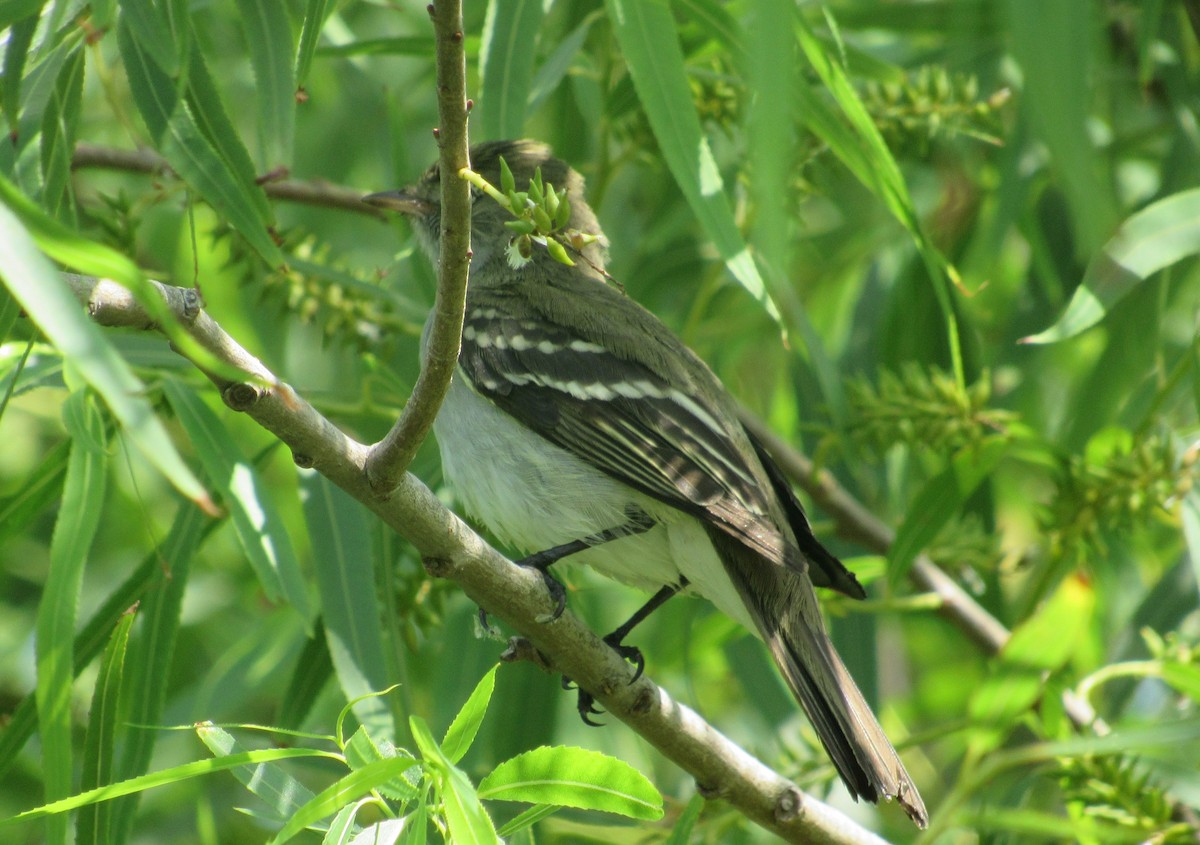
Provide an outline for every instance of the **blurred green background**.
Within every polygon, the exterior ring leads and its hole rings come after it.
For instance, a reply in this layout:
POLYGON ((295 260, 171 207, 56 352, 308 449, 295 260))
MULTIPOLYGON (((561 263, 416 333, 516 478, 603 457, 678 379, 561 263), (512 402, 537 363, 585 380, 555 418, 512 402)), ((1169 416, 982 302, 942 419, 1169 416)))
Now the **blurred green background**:
MULTIPOLYGON (((816 531, 870 586, 871 602, 828 601, 837 642, 925 795, 935 842, 1194 841, 1200 779, 1197 448, 1200 203, 1200 6, 1194 2, 888 2, 491 0, 464 8, 472 139, 541 138, 582 173, 610 243, 612 275, 695 348, 746 406, 900 534, 889 555, 844 539, 828 514, 811 509, 816 531), (999 656, 979 646, 905 577, 920 548, 1017 636, 999 656), (1079 729, 1064 713, 1064 692, 1089 700, 1108 730, 1079 729), (1048 343, 1020 342, 1055 325, 1048 343)), ((94 274, 116 253, 162 282, 200 288, 210 315, 350 435, 371 442, 391 426, 417 374, 417 336, 433 297, 434 275, 404 224, 318 198, 308 204, 265 195, 290 179, 364 194, 412 182, 436 155, 433 38, 425 4, 400 2, 6 0, 0 7, 3 204, 0 306, 0 719, 0 819, 96 784, 209 757, 191 723, 259 724, 329 735, 349 697, 397 683, 396 691, 353 712, 376 736, 414 752, 407 717, 426 718, 439 738, 502 647, 477 635, 473 605, 449 585, 428 580, 410 548, 333 494, 249 419, 226 410, 213 388, 154 333, 98 332, 140 380, 126 400, 146 403, 226 514, 266 512, 258 544, 229 517, 210 519, 178 493, 187 483, 112 414, 63 307, 38 300, 49 278, 23 250, 30 240, 66 268, 94 274), (110 699, 97 655, 134 598, 142 600, 110 699), (48 707, 75 676, 52 729, 29 718, 48 707)), ((701 601, 674 600, 636 631, 652 678, 750 751, 888 838, 912 842, 914 830, 896 809, 852 805, 758 642, 701 601)), ((622 725, 586 729, 556 679, 521 663, 502 667, 478 739, 460 765, 474 783, 508 757, 542 744, 586 746, 631 762, 664 794, 666 817, 657 823, 566 810, 515 836, 525 842, 771 842, 720 802, 684 815, 695 784, 622 725)), ((280 825, 278 805, 251 795, 227 772, 167 784, 79 824, 81 842, 267 842, 280 825)), ((645 597, 568 567, 569 606, 599 632, 611 630, 645 597)), ((68 842, 67 816, 0 828, 4 842, 68 842)), ((340 776, 337 765, 302 760, 280 768, 316 792, 340 776)), ((429 441, 411 470, 453 505, 429 441)), ((484 806, 501 823, 520 809, 497 801, 484 806)), ((234 731, 247 746, 266 747, 269 734, 234 731)))

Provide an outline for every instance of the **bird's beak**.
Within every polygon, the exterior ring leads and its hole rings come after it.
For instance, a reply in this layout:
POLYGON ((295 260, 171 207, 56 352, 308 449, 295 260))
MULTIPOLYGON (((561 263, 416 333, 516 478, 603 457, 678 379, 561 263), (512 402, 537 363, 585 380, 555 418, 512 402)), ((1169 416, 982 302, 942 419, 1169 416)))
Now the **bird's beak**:
POLYGON ((414 217, 421 217, 431 214, 436 208, 435 204, 420 198, 405 190, 401 189, 370 194, 363 197, 362 201, 375 207, 396 212, 414 217))

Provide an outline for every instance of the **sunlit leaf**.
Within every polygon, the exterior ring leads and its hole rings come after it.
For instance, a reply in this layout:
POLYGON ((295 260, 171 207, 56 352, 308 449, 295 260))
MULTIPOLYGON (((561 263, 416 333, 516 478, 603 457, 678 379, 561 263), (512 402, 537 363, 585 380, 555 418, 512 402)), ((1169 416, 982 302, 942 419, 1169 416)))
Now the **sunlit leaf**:
POLYGON ((1178 193, 1154 203, 1127 219, 1089 264, 1065 311, 1054 324, 1044 331, 1024 339, 1025 343, 1054 343, 1077 335, 1101 321, 1115 304, 1155 273, 1185 258, 1200 253, 1200 188, 1178 193))

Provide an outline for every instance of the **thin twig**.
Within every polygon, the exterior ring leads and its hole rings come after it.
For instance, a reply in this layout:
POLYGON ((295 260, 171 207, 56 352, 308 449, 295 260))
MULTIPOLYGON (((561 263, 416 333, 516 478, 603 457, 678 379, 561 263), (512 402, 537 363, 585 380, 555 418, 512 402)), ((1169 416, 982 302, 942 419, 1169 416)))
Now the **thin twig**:
MULTIPOLYGON (((313 206, 351 211, 384 220, 387 216, 377 208, 362 202, 362 191, 318 180, 284 180, 263 181, 262 187, 267 196, 313 206)), ((151 149, 126 150, 83 142, 76 145, 72 158, 72 169, 105 169, 150 174, 174 174, 164 157, 151 149)))
MULTIPOLYGON (((200 346, 245 377, 240 382, 206 372, 230 408, 244 412, 290 447, 297 462, 316 469, 367 507, 418 549, 432 575, 453 579, 470 598, 526 638, 557 669, 594 696, 601 705, 695 778, 706 796, 723 798, 748 818, 790 843, 880 844, 884 841, 827 805, 807 795, 717 731, 692 710, 673 700, 644 675, 631 684, 631 667, 569 611, 550 623, 538 622, 552 607, 540 576, 505 559, 446 508, 423 483, 407 472, 389 498, 377 496, 365 473, 368 447, 348 437, 236 342, 203 310, 196 312, 193 292, 156 284, 171 310, 188 309, 182 324, 200 346)), ((110 325, 146 326, 152 322, 144 307, 112 282, 65 273, 66 280, 97 322, 110 325)))
POLYGON ((457 175, 470 164, 466 122, 471 103, 466 98, 466 70, 461 0, 437 0, 428 7, 434 25, 437 57, 437 96, 440 126, 437 132, 440 154, 440 248, 437 291, 427 347, 419 376, 400 418, 384 438, 372 448, 365 468, 375 490, 386 496, 403 476, 430 429, 446 395, 457 361, 460 347, 470 255, 470 194, 468 184, 457 175))

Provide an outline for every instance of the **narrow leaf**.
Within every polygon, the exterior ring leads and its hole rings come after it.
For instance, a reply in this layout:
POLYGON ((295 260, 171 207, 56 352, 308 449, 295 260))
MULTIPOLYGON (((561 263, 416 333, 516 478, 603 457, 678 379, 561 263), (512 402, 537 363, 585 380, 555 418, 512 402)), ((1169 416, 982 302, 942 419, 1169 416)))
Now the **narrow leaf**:
POLYGON ((177 76, 182 68, 181 56, 177 48, 177 42, 162 6, 149 0, 120 0, 121 18, 121 28, 131 33, 137 40, 138 45, 155 63, 162 72, 169 76, 177 76))
MULTIPOLYGON (((63 498, 51 541, 49 570, 42 598, 38 606, 36 629, 37 706, 45 799, 49 803, 72 793, 73 751, 70 700, 73 678, 75 625, 85 562, 99 522, 105 483, 106 455, 77 440, 72 446, 63 489, 63 498)), ((48 843, 66 842, 66 818, 50 819, 46 837, 48 843)), ((103 439, 104 426, 98 410, 88 401, 88 428, 96 439, 103 439)))
POLYGON ((307 0, 302 31, 296 60, 295 81, 298 88, 302 88, 306 82, 314 55, 318 46, 322 29, 330 10, 329 0, 307 0))
MULTIPOLYGON (((305 804, 313 798, 313 793, 273 761, 234 768, 231 773, 249 791, 264 801, 274 818, 281 822, 288 820, 305 804)), ((210 723, 196 725, 196 734, 214 756, 220 758, 244 753, 248 750, 224 729, 210 723)))
POLYGON ((65 799, 39 806, 11 817, 0 819, 0 828, 6 827, 49 816, 63 813, 99 802, 138 794, 150 789, 182 782, 200 776, 243 766, 278 760, 322 757, 329 758, 333 756, 326 752, 303 748, 279 748, 258 750, 234 755, 216 760, 203 760, 184 764, 75 794, 65 799))
POLYGON ((265 140, 265 154, 268 167, 289 166, 292 159, 295 119, 294 47, 286 7, 277 0, 237 0, 236 4, 245 33, 256 82, 255 90, 260 134, 265 140))
MULTIPOLYGON (((145 397, 145 387, 86 315, 59 275, 35 247, 25 229, 6 207, 0 205, 0 241, 6 245, 0 252, 0 276, 27 313, 56 347, 103 399, 113 414, 127 432, 133 445, 185 496, 205 506, 211 507, 207 494, 183 461, 145 397)), ((7 202, 12 185, 0 177, 0 190, 7 202)))
POLYGON ((84 68, 84 48, 82 44, 73 51, 59 73, 54 92, 42 117, 41 148, 41 161, 43 176, 43 206, 54 216, 60 219, 69 219, 65 212, 72 204, 67 192, 78 121, 81 108, 84 68))
POLYGON ((327 641, 337 679, 358 720, 376 739, 392 739, 394 728, 388 707, 381 697, 369 694, 385 689, 388 683, 383 641, 380 632, 368 521, 362 506, 318 473, 302 473, 301 487, 327 641))
POLYGON ((1025 343, 1054 343, 1077 335, 1099 322, 1115 304, 1155 273, 1187 257, 1200 254, 1200 188, 1178 193, 1154 203, 1128 218, 1088 265, 1081 283, 1074 293, 1065 311, 1054 324, 1044 331, 1023 339, 1025 343))
POLYGON ((918 553, 928 545, 992 471, 1008 451, 1008 443, 1003 437, 992 437, 977 446, 969 446, 954 456, 948 467, 929 480, 916 495, 889 551, 888 582, 894 589, 902 582, 918 553))
MULTIPOLYGON (((39 18, 36 13, 12 23, 10 30, 8 20, 10 10, 6 8, 0 14, 0 31, 9 29, 0 82, 0 108, 8 125, 10 133, 18 131, 20 112, 22 106, 21 91, 26 61, 39 18)), ((40 1, 32 4, 36 10, 41 5, 40 1)))
POLYGON ((221 493, 239 540, 268 598, 274 601, 282 595, 308 625, 312 617, 306 585, 284 523, 271 494, 254 466, 238 449, 235 437, 205 403, 177 379, 168 378, 163 381, 164 393, 187 433, 210 481, 221 493))
POLYGON ((442 743, 442 749, 451 762, 459 762, 473 742, 485 715, 494 690, 498 665, 491 668, 478 683, 470 696, 449 727, 442 743))
MULTIPOLYGON (((132 607, 120 619, 101 661, 99 674, 94 690, 85 745, 81 786, 84 791, 110 783, 113 777, 116 736, 120 721, 119 707, 123 692, 124 666, 129 637, 135 618, 132 607)), ((110 808, 102 803, 83 808, 78 817, 76 841, 80 845, 108 845, 112 840, 110 808)))
POLYGON ((485 17, 480 54, 481 82, 481 99, 478 119, 482 122, 483 137, 493 139, 517 138, 524 134, 526 109, 530 94, 536 39, 544 14, 542 0, 490 0, 485 17))
MULTIPOLYGON (((139 776, 148 771, 159 731, 146 726, 161 724, 166 704, 167 689, 172 677, 174 650, 178 638, 184 594, 188 586, 192 559, 209 520, 194 508, 180 508, 167 538, 160 546, 153 579, 140 606, 140 635, 131 642, 126 666, 127 684, 129 688, 129 722, 133 727, 127 732, 117 775, 126 778, 139 776)), ((138 802, 136 798, 124 798, 114 808, 114 842, 127 841, 138 802)))
POLYGON ((259 201, 253 198, 253 192, 261 190, 258 186, 247 184, 232 172, 202 132, 188 110, 182 107, 173 81, 154 64, 129 32, 129 27, 123 25, 118 28, 118 41, 134 101, 151 134, 175 172, 239 232, 270 266, 278 267, 284 264, 283 256, 261 220, 259 201))
POLYGON ((387 781, 401 775, 416 762, 412 757, 400 756, 374 762, 362 768, 351 771, 323 790, 303 805, 270 841, 270 845, 279 845, 290 840, 310 825, 336 813, 387 781))
POLYGON ((693 104, 675 22, 664 0, 606 0, 617 39, 647 117, 670 170, 694 213, 733 275, 777 322, 780 316, 737 228, 729 202, 723 190, 722 180, 693 104))

